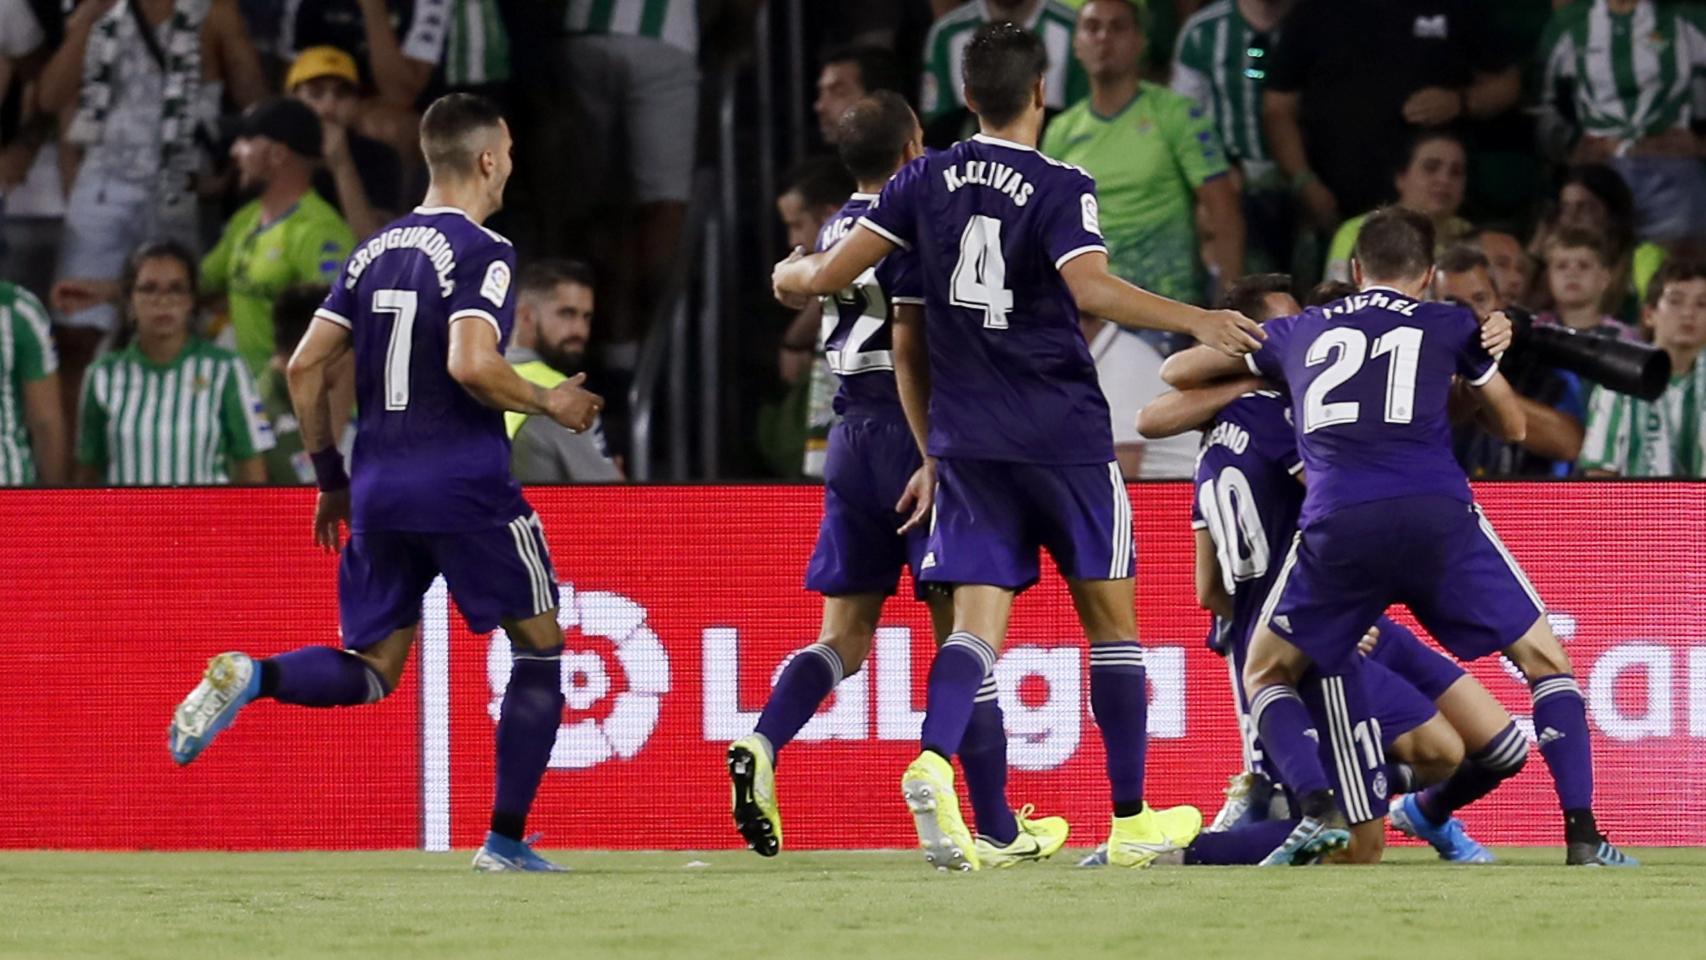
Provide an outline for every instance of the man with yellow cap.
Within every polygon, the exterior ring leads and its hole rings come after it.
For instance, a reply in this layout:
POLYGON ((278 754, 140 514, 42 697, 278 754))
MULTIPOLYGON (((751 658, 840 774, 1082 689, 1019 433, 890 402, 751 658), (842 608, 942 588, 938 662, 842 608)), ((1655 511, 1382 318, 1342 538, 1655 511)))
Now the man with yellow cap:
POLYGON ((295 59, 286 77, 285 92, 308 105, 321 120, 323 165, 314 172, 313 185, 316 191, 339 209, 357 237, 368 236, 399 215, 404 205, 402 197, 402 166, 397 152, 385 143, 361 135, 353 127, 360 101, 359 73, 353 57, 335 46, 317 46, 304 49, 295 59))

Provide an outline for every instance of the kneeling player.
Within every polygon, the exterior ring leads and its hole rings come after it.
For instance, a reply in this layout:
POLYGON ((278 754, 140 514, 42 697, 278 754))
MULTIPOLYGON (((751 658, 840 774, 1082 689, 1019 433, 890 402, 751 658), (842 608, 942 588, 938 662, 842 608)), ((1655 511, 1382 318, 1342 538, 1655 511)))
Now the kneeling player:
MULTIPOLYGON (((927 533, 915 523, 903 532, 908 484, 923 461, 897 395, 890 341, 918 330, 916 323, 899 330, 891 327, 889 309, 918 311, 923 299, 913 253, 897 250, 825 303, 825 342, 830 365, 841 381, 834 408, 841 419, 831 433, 825 473, 825 511, 805 585, 825 597, 820 639, 795 655, 778 680, 752 734, 733 743, 728 752, 735 824, 752 849, 767 857, 777 855, 784 841, 773 775, 777 754, 800 730, 840 680, 858 670, 868 654, 885 598, 895 592, 903 565, 920 575, 927 533)), ((959 752, 979 832, 975 842, 978 866, 997 867, 1049 857, 1065 843, 1068 829, 1064 819, 1018 816, 1006 805, 1006 746, 1004 722, 993 674, 983 678, 959 752)), ((840 121, 839 150, 860 189, 820 230, 818 250, 829 249, 854 226, 896 169, 922 153, 917 119, 901 97, 885 91, 859 100, 840 121)), ((921 584, 919 597, 928 603, 938 644, 947 636, 952 619, 952 599, 944 592, 925 593, 921 584)))
MULTIPOLYGON (((1253 637, 1244 680, 1263 743, 1302 801, 1304 819, 1271 856, 1290 859, 1301 849, 1345 836, 1296 686, 1311 663, 1330 677, 1346 669, 1355 653, 1355 634, 1390 604, 1401 601, 1460 660, 1502 653, 1527 676, 1533 692, 1535 724, 1564 809, 1567 863, 1623 866, 1632 862, 1603 837, 1591 812, 1592 769, 1585 708, 1569 664, 1536 593, 1479 511, 1450 449, 1447 398, 1456 375, 1470 383, 1502 434, 1519 440, 1525 427, 1522 410, 1481 341, 1478 321, 1467 309, 1422 300, 1431 283, 1432 223, 1399 208, 1373 214, 1360 233, 1353 268, 1362 291, 1357 296, 1269 323, 1264 348, 1251 356, 1249 369, 1289 387, 1301 454, 1310 476, 1300 527, 1253 637)), ((1205 351, 1190 351, 1174 364, 1174 376, 1201 383, 1237 373, 1237 367, 1205 351)), ((1349 743, 1368 710, 1354 681, 1344 684, 1348 695, 1328 731, 1334 743, 1349 743)))

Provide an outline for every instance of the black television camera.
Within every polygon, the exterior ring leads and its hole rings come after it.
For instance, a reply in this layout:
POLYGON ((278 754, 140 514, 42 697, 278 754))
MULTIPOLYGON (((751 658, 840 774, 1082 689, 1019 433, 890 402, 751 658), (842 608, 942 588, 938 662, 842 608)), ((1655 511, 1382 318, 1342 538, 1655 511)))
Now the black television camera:
POLYGON ((1669 354, 1651 345, 1626 341, 1600 334, 1579 332, 1560 326, 1536 324, 1531 313, 1520 307, 1507 307, 1504 311, 1513 324, 1513 340, 1509 351, 1510 357, 1570 371, 1614 391, 1632 395, 1649 402, 1657 400, 1667 388, 1671 374, 1669 354))

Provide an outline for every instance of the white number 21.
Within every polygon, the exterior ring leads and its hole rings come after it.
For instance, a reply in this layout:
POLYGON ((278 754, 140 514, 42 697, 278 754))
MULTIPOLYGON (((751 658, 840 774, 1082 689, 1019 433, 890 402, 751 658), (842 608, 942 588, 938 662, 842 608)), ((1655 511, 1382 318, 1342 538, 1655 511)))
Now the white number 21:
POLYGON ((1384 419, 1386 423, 1405 424, 1413 421, 1416 385, 1423 331, 1413 327, 1397 327, 1376 338, 1371 349, 1366 334, 1354 328, 1339 327, 1326 331, 1311 344, 1306 356, 1307 365, 1313 367, 1331 361, 1329 366, 1309 385, 1305 395, 1305 434, 1325 427, 1356 422, 1360 418, 1361 404, 1355 401, 1328 402, 1327 394, 1356 375, 1367 360, 1391 354, 1385 388, 1384 419))

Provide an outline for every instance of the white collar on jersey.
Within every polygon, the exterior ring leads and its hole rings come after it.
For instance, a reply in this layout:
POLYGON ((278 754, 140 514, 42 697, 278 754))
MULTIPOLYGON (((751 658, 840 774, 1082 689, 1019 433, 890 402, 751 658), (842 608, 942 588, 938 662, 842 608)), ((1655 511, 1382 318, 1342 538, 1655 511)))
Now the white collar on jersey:
POLYGON ((417 206, 413 212, 420 215, 458 215, 471 220, 466 211, 459 208, 449 206, 433 207, 417 206))
POLYGON ((981 143, 1005 147, 1016 150, 1036 152, 1036 148, 1003 139, 991 137, 981 133, 973 135, 971 139, 981 143))
POLYGON ((873 193, 867 193, 855 192, 850 195, 850 200, 876 201, 880 195, 873 193))

